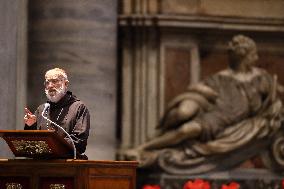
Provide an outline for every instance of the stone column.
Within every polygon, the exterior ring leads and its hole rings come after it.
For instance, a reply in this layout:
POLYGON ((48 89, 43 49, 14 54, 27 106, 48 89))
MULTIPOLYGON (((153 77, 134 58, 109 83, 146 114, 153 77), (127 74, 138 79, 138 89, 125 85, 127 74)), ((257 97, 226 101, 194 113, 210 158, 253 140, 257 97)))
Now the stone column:
POLYGON ((91 113, 91 129, 86 153, 90 159, 114 159, 116 142, 115 136, 116 118, 116 29, 117 9, 115 0, 86 0, 82 1, 74 0, 30 0, 29 50, 29 64, 28 103, 33 112, 39 104, 44 103, 46 99, 44 94, 43 79, 45 71, 51 68, 58 67, 65 69, 69 75, 70 85, 70 90, 78 97, 85 102, 91 113))
MULTIPOLYGON (((23 119, 25 102, 26 96, 25 92, 26 86, 26 26, 27 0, 15 1, 10 1, 0 0, 0 55, 1 59, 0 68, 0 94, 1 98, 0 105, 1 108, 0 113, 0 130, 6 130, 23 129, 23 119)), ((0 158, 9 158, 13 156, 3 139, 0 139, 0 158)))

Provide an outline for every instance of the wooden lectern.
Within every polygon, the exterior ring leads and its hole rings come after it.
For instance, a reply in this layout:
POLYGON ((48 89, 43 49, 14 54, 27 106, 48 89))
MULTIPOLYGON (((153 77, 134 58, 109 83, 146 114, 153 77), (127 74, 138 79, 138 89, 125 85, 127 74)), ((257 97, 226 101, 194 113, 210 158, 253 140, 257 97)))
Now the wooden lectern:
POLYGON ((68 144, 65 140, 60 137, 53 131, 40 131, 36 130, 32 131, 18 131, 0 130, 0 136, 5 140, 16 157, 28 157, 28 159, 0 159, 0 188, 7 189, 134 189, 136 184, 136 170, 138 163, 135 161, 94 161, 86 160, 64 159, 64 157, 72 157, 72 146, 68 144))
POLYGON ((72 158, 73 147, 65 140, 61 137, 53 130, 0 130, 0 135, 6 142, 15 156, 18 157, 40 158, 48 159, 55 158, 59 159, 62 158, 72 158))

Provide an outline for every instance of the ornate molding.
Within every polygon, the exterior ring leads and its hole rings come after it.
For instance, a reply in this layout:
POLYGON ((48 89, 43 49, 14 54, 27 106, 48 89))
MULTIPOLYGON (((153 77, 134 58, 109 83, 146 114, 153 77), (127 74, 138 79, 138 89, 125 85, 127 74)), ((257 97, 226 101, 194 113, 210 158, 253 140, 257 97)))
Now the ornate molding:
POLYGON ((52 189, 64 189, 67 187, 63 184, 50 184, 49 188, 52 189))
POLYGON ((168 27, 187 28, 206 29, 233 30, 267 32, 284 32, 284 19, 274 19, 252 18, 235 18, 231 17, 211 16, 200 16, 190 15, 186 16, 176 15, 152 15, 132 14, 127 15, 119 15, 119 24, 121 27, 128 26, 151 26, 168 27))
POLYGON ((22 189, 23 188, 21 184, 17 183, 6 183, 6 189, 22 189))
POLYGON ((18 153, 26 154, 31 155, 36 155, 51 154, 52 152, 51 148, 49 148, 48 144, 44 141, 37 141, 39 140, 33 141, 18 140, 14 140, 12 141, 11 141, 14 147, 18 153))

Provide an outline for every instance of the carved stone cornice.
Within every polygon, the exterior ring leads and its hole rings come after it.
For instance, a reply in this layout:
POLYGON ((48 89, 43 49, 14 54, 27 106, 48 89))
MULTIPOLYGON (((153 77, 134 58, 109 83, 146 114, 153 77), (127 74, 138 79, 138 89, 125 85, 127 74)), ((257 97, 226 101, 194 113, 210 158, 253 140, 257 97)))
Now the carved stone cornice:
POLYGON ((119 16, 119 26, 123 27, 128 26, 154 26, 163 27, 184 28, 207 29, 232 30, 250 31, 267 32, 284 32, 284 19, 279 19, 247 18, 232 17, 210 16, 205 16, 189 15, 185 16, 179 15, 153 15, 131 14, 124 14, 119 16))

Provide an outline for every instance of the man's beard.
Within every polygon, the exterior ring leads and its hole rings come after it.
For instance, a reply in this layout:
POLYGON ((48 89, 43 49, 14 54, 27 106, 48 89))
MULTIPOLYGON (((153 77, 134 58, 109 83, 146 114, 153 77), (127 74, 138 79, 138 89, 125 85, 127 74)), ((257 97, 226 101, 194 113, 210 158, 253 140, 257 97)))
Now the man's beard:
POLYGON ((57 103, 66 93, 67 92, 67 88, 66 87, 62 85, 58 90, 58 88, 54 88, 51 90, 45 89, 45 93, 47 98, 52 102, 57 103), (52 95, 49 94, 52 93, 56 93, 52 95))

